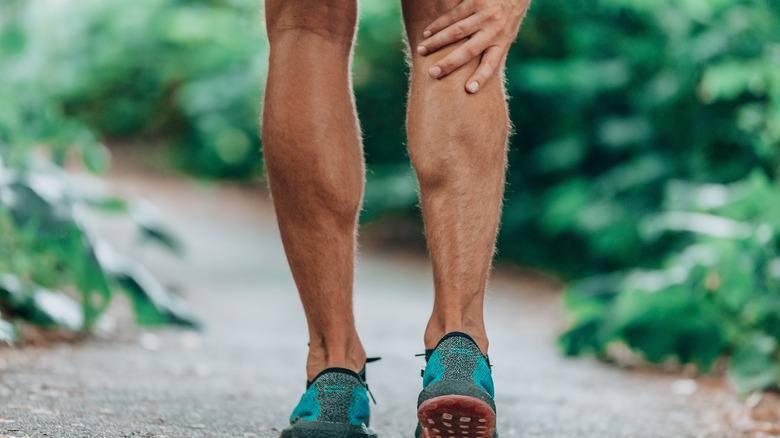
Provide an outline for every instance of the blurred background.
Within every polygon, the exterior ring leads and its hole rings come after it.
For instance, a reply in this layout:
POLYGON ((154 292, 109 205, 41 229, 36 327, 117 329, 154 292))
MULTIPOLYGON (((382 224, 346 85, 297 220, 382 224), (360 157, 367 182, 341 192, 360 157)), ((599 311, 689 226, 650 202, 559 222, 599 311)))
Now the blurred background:
MULTIPOLYGON (((498 244, 497 262, 535 268, 567 281, 566 310, 570 326, 559 340, 564 354, 592 353, 611 360, 610 346, 620 342, 648 362, 663 362, 672 357, 706 372, 721 363, 742 393, 777 387, 780 376, 780 44, 780 0, 535 0, 507 62, 507 86, 513 126, 505 207, 498 244)), ((107 171, 111 155, 132 152, 144 165, 159 172, 207 181, 231 181, 263 186, 263 170, 258 122, 268 55, 260 0, 1 0, 0 13, 0 339, 15 339, 17 320, 82 329, 94 328, 115 292, 128 295, 139 323, 198 325, 187 309, 139 264, 115 252, 91 232, 83 216, 94 208, 132 216, 145 241, 179 252, 176 235, 157 221, 150 209, 80 185, 71 173, 107 171)), ((404 119, 407 73, 398 1, 361 0, 359 33, 354 64, 354 81, 369 171, 362 222, 387 228, 388 244, 421 245, 415 178, 405 150, 404 119)))

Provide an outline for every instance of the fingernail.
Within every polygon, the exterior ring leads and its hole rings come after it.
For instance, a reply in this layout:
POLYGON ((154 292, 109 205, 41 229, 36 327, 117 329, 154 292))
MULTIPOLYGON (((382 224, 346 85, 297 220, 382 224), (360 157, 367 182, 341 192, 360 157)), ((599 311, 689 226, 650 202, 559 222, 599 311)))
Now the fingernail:
POLYGON ((417 51, 420 55, 424 55, 427 53, 427 49, 425 46, 421 45, 417 47, 417 51))
POLYGON ((424 38, 429 38, 432 34, 430 30, 425 30, 423 33, 424 38))
POLYGON ((471 93, 475 93, 478 91, 479 87, 479 86, 478 82, 474 81, 469 84, 468 88, 471 93))
POLYGON ((436 66, 434 67, 433 67, 429 70, 429 74, 434 78, 438 78, 440 76, 441 72, 441 68, 436 66))

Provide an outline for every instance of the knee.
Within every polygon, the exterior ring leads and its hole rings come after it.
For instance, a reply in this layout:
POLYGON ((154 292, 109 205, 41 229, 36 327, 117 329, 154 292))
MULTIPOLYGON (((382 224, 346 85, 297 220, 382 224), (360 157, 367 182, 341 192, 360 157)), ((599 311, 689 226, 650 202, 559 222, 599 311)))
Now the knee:
POLYGON ((357 16, 357 7, 351 0, 338 2, 333 0, 301 1, 283 0, 279 1, 266 1, 266 24, 269 41, 272 47, 284 42, 285 37, 292 37, 294 43, 301 42, 301 38, 312 37, 325 42, 342 44, 351 47, 356 32, 357 16))

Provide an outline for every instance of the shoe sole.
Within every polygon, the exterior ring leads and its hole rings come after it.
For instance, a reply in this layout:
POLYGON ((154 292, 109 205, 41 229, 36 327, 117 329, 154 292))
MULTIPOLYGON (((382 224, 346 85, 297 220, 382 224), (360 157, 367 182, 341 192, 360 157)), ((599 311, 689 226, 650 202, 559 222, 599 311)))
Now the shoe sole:
POLYGON ((294 424, 281 432, 280 438, 377 438, 377 434, 374 430, 363 425, 355 425, 339 423, 299 420, 294 424))
POLYGON ((425 401, 418 407, 418 418, 423 431, 421 438, 493 438, 496 428, 496 414, 489 404, 484 401, 474 397, 459 395, 442 395, 425 401))

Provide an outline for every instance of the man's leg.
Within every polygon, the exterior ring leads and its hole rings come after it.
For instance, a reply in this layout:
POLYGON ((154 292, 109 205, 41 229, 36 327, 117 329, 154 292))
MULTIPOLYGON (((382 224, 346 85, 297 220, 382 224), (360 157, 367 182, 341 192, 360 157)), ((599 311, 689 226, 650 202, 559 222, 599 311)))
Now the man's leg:
MULTIPOLYGON (((467 333, 475 340, 483 354, 487 354, 488 342, 483 317, 483 301, 502 206, 508 130, 508 113, 502 80, 497 73, 480 87, 479 93, 467 94, 464 85, 477 66, 479 57, 442 79, 433 79, 427 70, 462 43, 455 43, 423 58, 412 48, 411 83, 407 122, 409 154, 420 184, 420 196, 426 236, 433 267, 435 293, 434 308, 424 336, 425 348, 433 348, 445 333, 458 331, 467 333)), ((423 39, 423 32, 427 25, 457 4, 458 0, 403 1, 404 17, 410 45, 414 49, 423 39)))
MULTIPOLYGON (((426 236, 433 267, 435 296, 433 310, 424 336, 427 363, 423 375, 423 388, 418 397, 417 406, 418 425, 415 434, 417 438, 458 435, 467 438, 497 438, 493 382, 487 357, 488 341, 483 318, 483 302, 488 273, 491 263, 502 203, 508 129, 508 116, 503 86, 498 73, 479 84, 479 93, 467 94, 464 85, 477 68, 479 56, 441 79, 433 79, 428 72, 436 62, 462 45, 461 41, 422 57, 413 49, 407 123, 409 153, 420 184, 420 196, 426 236)), ((423 38, 423 31, 434 20, 458 4, 460 0, 435 0, 427 1, 403 0, 406 28, 411 48, 416 48, 423 38)))
POLYGON ((356 0, 266 0, 267 29, 270 45, 269 70, 264 104, 262 133, 264 157, 281 235, 290 267, 302 301, 308 324, 310 339, 307 373, 309 381, 327 367, 339 367, 359 371, 365 362, 365 354, 355 328, 352 305, 357 219, 364 187, 364 166, 360 135, 351 87, 350 65, 357 18, 356 0))

